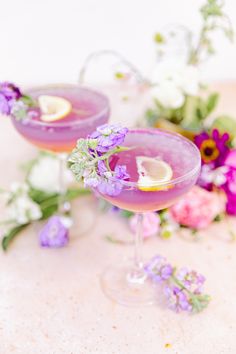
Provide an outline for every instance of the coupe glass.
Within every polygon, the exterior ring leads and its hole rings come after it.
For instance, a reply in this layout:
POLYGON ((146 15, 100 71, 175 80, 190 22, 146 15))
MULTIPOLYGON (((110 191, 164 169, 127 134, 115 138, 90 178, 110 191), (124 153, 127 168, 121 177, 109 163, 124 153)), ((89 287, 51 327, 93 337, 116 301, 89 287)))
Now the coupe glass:
POLYGON ((64 179, 66 166, 67 153, 71 151, 79 138, 85 138, 96 129, 97 126, 107 123, 110 111, 108 99, 103 95, 90 89, 76 85, 70 85, 58 84, 32 88, 25 93, 37 100, 40 95, 45 95, 61 97, 67 100, 71 103, 72 109, 70 113, 61 120, 47 122, 40 120, 40 110, 36 107, 35 114, 31 119, 17 120, 12 116, 12 122, 18 132, 27 140, 41 149, 56 153, 59 158, 59 192, 61 196, 59 204, 59 213, 62 214, 70 209, 70 205, 65 200, 65 196, 66 188, 64 179))
POLYGON ((124 142, 124 146, 133 148, 118 154, 118 165, 126 165, 130 177, 130 181, 124 181, 121 193, 117 196, 112 197, 104 194, 100 194, 105 200, 118 207, 138 214, 138 220, 137 231, 134 241, 134 254, 132 262, 118 263, 113 264, 106 269, 103 274, 101 279, 102 287, 106 295, 120 303, 126 305, 153 304, 155 301, 155 293, 154 289, 146 275, 144 268, 144 262, 142 256, 142 242, 143 238, 142 229, 142 221, 144 213, 150 211, 157 211, 169 207, 180 199, 195 183, 199 174, 201 163, 200 153, 196 146, 189 140, 177 134, 156 129, 135 129, 128 132, 124 142), (145 156, 159 159, 166 162, 171 166, 173 173, 172 179, 165 183, 161 184, 155 181, 145 190, 141 190, 138 181, 139 176, 137 171, 136 156, 145 156))

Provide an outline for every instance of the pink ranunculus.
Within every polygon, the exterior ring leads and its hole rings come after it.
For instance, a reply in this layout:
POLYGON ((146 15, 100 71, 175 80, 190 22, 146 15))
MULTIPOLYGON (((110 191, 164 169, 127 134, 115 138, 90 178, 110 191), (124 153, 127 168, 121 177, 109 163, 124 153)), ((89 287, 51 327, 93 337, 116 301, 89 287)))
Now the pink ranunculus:
POLYGON ((226 201, 224 195, 214 192, 210 192, 204 189, 197 186, 194 186, 190 191, 173 206, 170 209, 171 214, 175 221, 185 226, 196 229, 202 229, 206 227, 214 220, 216 216, 225 211, 225 205, 226 201))
MULTIPOLYGON (((154 212, 148 212, 144 214, 143 219, 143 234, 144 238, 148 238, 148 237, 156 235, 158 233, 160 225, 160 218, 158 214, 154 212)), ((137 213, 130 218, 130 226, 131 230, 135 233, 137 229, 137 222, 138 218, 137 213)))

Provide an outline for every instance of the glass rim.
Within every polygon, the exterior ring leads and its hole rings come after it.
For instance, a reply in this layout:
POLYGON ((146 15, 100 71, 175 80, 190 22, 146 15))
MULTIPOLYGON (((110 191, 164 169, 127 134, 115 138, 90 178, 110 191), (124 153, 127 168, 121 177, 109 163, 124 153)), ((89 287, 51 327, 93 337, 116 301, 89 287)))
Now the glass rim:
MULTIPOLYGON (((96 113, 89 116, 86 119, 82 120, 75 121, 71 121, 67 123, 58 121, 59 122, 47 122, 29 119, 30 120, 26 120, 32 125, 51 128, 55 128, 83 126, 84 125, 92 122, 104 115, 109 114, 110 110, 110 105, 108 97, 102 93, 101 93, 96 90, 92 89, 89 87, 78 84, 73 84, 65 83, 67 84, 61 83, 57 83, 55 84, 50 84, 35 86, 29 88, 25 91, 27 95, 31 92, 43 89, 58 88, 77 88, 86 92, 86 91, 95 95, 100 98, 104 100, 105 104, 104 103, 104 108, 100 110, 96 113)), ((24 120, 22 120, 21 123, 24 123, 24 120)), ((12 119, 16 119, 13 116, 12 119)))
MULTIPOLYGON (((165 189, 172 188, 174 184, 175 185, 179 183, 183 182, 192 177, 200 172, 201 164, 201 155, 199 150, 197 146, 190 140, 182 135, 178 133, 165 130, 166 129, 153 128, 147 129, 149 128, 133 128, 129 129, 128 134, 131 133, 136 133, 136 132, 152 134, 154 135, 162 132, 166 134, 167 135, 179 137, 182 141, 183 140, 191 146, 195 151, 198 156, 198 164, 193 168, 187 172, 180 176, 169 180, 170 181, 164 182, 155 182, 155 181, 147 186, 143 185, 144 188, 146 187, 149 188, 155 188, 156 186, 158 192, 159 187, 161 187, 160 191, 165 189)), ((124 186, 125 187, 131 187, 140 189, 141 191, 140 186, 142 187, 142 185, 138 184, 138 182, 128 181, 122 180, 121 182, 124 186)), ((152 191, 155 192, 155 190, 152 191)))

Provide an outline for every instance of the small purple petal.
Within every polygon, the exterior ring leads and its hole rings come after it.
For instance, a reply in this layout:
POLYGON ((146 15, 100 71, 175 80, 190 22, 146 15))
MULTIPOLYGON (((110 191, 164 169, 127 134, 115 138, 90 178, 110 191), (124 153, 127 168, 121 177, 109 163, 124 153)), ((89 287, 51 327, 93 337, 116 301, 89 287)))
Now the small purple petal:
POLYGON ((8 101, 3 94, 0 93, 0 113, 2 114, 9 115, 11 108, 8 101))
POLYGON ((64 226, 59 216, 52 216, 44 226, 42 230, 40 231, 39 236, 40 245, 43 247, 56 248, 63 247, 68 244, 69 239, 69 235, 68 228, 64 226))
POLYGON ((167 298, 168 302, 168 307, 176 312, 187 311, 191 312, 192 310, 192 306, 187 296, 184 292, 183 290, 176 286, 166 286, 164 292, 167 298))
POLYGON ((145 271, 150 279, 151 279, 155 282, 161 282, 166 280, 170 278, 170 277, 173 273, 173 267, 169 264, 167 263, 165 258, 161 256, 157 255, 151 259, 149 263, 147 263, 144 267, 145 271))

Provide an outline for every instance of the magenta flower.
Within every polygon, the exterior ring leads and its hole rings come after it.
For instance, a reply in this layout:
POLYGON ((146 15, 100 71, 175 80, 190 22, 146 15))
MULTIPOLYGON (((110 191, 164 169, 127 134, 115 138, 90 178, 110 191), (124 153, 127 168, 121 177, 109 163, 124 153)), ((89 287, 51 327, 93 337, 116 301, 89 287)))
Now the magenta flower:
POLYGON ((225 132, 222 136, 217 129, 214 129, 211 133, 203 132, 198 135, 195 136, 194 141, 195 143, 198 147, 201 153, 202 161, 203 164, 213 164, 214 167, 221 166, 229 150, 228 144, 229 140, 229 134, 225 132))
POLYGON ((158 255, 154 257, 144 266, 144 268, 146 273, 149 278, 153 281, 157 283, 159 283, 163 281, 165 281, 170 278, 173 272, 173 267, 168 263, 167 262, 165 258, 159 255, 158 255))
POLYGON ((187 295, 186 294, 182 289, 177 286, 166 286, 165 289, 165 295, 168 301, 168 307, 176 312, 187 311, 191 312, 192 310, 192 306, 187 295))
POLYGON ((44 226, 42 230, 40 231, 39 236, 40 245, 43 247, 56 248, 63 247, 68 244, 69 238, 68 228, 64 225, 59 216, 52 216, 44 226))
POLYGON ((228 214, 235 215, 236 215, 236 149, 231 149, 228 153, 224 161, 225 169, 226 167, 225 179, 226 179, 225 183, 222 187, 222 188, 226 194, 227 198, 226 210, 228 214))

